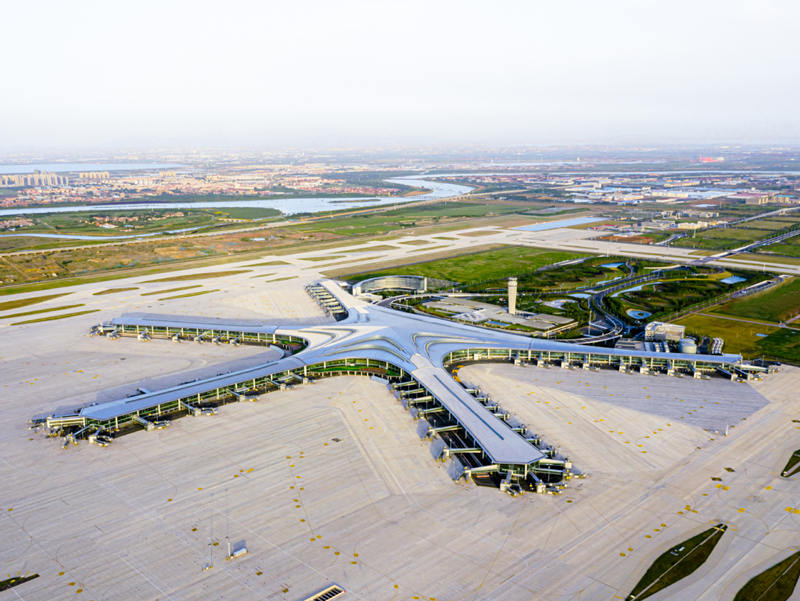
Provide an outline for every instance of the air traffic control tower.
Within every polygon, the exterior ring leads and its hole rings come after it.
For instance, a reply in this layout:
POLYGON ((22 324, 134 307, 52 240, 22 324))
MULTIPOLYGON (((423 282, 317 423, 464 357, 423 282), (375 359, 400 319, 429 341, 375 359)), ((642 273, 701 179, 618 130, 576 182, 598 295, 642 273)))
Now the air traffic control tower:
POLYGON ((517 277, 510 277, 508 280, 508 313, 511 315, 516 315, 517 286, 517 277))

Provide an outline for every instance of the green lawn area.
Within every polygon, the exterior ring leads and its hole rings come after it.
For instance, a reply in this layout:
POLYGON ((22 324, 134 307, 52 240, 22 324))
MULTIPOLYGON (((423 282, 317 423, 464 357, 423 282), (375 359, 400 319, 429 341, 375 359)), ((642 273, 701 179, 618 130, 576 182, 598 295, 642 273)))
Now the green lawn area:
POLYGON ((715 228, 699 232, 695 237, 687 236, 676 241, 674 246, 719 250, 735 248, 760 239, 766 239, 780 232, 785 231, 798 223, 798 218, 793 216, 775 218, 751 221, 735 226, 723 228, 715 228))
POLYGON ((792 455, 784 468, 781 473, 781 477, 790 477, 798 471, 795 468, 800 461, 800 449, 797 449, 792 455))
POLYGON ((765 326, 710 316, 693 314, 676 320, 676 323, 686 326, 687 335, 717 337, 721 337, 726 341, 722 352, 731 353, 740 353, 747 357, 756 357, 760 355, 759 345, 765 338, 757 336, 757 334, 765 334, 769 335, 780 330, 776 327, 765 326))
POLYGON ((70 313, 56 315, 21 321, 12 323, 11 325, 21 325, 33 323, 50 321, 55 320, 71 317, 87 314, 99 311, 99 309, 92 309, 70 313))
POLYGON ((642 578, 627 597, 626 601, 640 600, 652 595, 691 574, 705 562, 727 529, 727 525, 721 524, 717 525, 671 548, 656 559, 642 578))
POLYGON ((215 272, 197 273, 173 276, 153 280, 149 280, 142 283, 154 283, 180 281, 202 280, 204 279, 234 275, 249 272, 249 268, 244 270, 232 270, 215 272))
POLYGON ((11 577, 7 579, 0 581, 0 591, 4 591, 39 577, 39 574, 30 574, 32 575, 23 576, 11 577))
POLYGON ((767 254, 784 255, 790 257, 800 258, 800 236, 794 237, 781 242, 759 248, 757 251, 758 254, 767 254))
MULTIPOLYGON (((762 264, 765 270, 774 263, 794 265, 800 265, 800 252, 797 257, 776 255, 765 253, 757 253, 742 253, 734 256, 729 260, 734 261, 748 261, 762 264)), ((769 249, 773 247, 765 247, 769 249)))
POLYGON ((493 281, 534 271, 539 267, 582 256, 573 253, 554 251, 549 251, 527 247, 510 246, 491 250, 395 267, 380 271, 361 274, 350 279, 358 280, 390 274, 419 275, 458 282, 466 286, 493 281))
POLYGON ((216 209, 209 210, 212 214, 234 219, 261 219, 269 217, 277 217, 282 215, 281 211, 272 208, 258 207, 230 207, 232 208, 216 209))
POLYGON ((112 288, 100 291, 93 293, 94 296, 101 295, 113 294, 115 293, 134 290, 139 289, 136 287, 121 287, 119 288, 112 288))
POLYGON ((57 294, 53 294, 15 300, 11 301, 0 302, 0 311, 4 311, 18 308, 54 299, 68 294, 70 293, 59 293, 57 294))
POLYGON ((170 300, 175 299, 185 298, 202 295, 214 292, 219 291, 219 289, 209 289, 211 290, 206 290, 188 293, 178 295, 170 296, 158 299, 160 301, 170 300))
POLYGON ((734 601, 786 601, 791 597, 800 574, 800 551, 798 551, 753 578, 736 594, 734 601))
POLYGON ((318 262, 323 261, 340 259, 345 257, 347 255, 328 255, 326 256, 303 257, 302 260, 312 262, 318 262))
POLYGON ((702 232, 702 234, 695 237, 688 236, 675 241, 674 246, 714 250, 730 249, 743 246, 750 242, 760 239, 768 237, 770 232, 765 230, 744 228, 739 229, 731 228, 718 228, 702 232))
POLYGON ((782 322, 800 313, 800 279, 794 278, 762 293, 734 300, 713 309, 714 313, 729 315, 764 321, 782 322))
MULTIPOLYGON (((127 219, 127 222, 117 224, 120 230, 131 230, 131 233, 145 233, 211 225, 216 220, 209 210, 195 210, 150 209, 146 210, 107 210, 89 214, 85 212, 67 212, 36 214, 32 216, 35 223, 32 227, 26 228, 19 233, 34 232, 111 236, 118 235, 118 231, 104 228, 94 221, 94 217, 119 218, 127 219), (166 218, 167 213, 174 215, 166 218), (183 215, 177 216, 180 211, 183 215)), ((224 216, 224 211, 218 212, 224 216)))
POLYGON ((484 217, 518 213, 525 208, 524 203, 490 203, 466 201, 443 202, 405 207, 372 213, 343 216, 333 216, 329 219, 322 219, 292 227, 301 231, 316 232, 323 231, 346 236, 384 233, 410 227, 435 224, 442 220, 484 217))
POLYGON ((651 312, 653 320, 664 314, 668 314, 688 308, 696 304, 713 299, 730 292, 731 287, 712 278, 696 277, 688 277, 680 280, 668 280, 657 283, 644 285, 640 290, 624 291, 615 296, 613 295, 606 299, 606 304, 618 314, 624 316, 629 308, 651 312))
POLYGON ((759 339, 756 350, 757 355, 764 355, 765 358, 796 364, 800 364, 800 330, 783 328, 768 335, 767 337, 759 339))
POLYGON ((5 319, 22 317, 31 315, 64 310, 85 306, 84 302, 76 304, 62 306, 50 308, 34 310, 27 311, 23 312, 0 316, 0 319, 5 319))
POLYGON ((157 295, 161 294, 181 291, 189 289, 203 287, 199 284, 192 285, 179 287, 161 290, 146 292, 141 293, 141 296, 146 296, 157 295))

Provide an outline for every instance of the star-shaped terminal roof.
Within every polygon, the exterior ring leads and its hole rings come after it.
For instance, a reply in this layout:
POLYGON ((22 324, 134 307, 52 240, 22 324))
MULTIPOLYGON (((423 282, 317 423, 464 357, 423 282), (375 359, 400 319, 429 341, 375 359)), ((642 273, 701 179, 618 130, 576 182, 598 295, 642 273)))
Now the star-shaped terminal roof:
MULTIPOLYGON (((82 408, 77 415, 93 420, 102 421, 203 392, 290 370, 342 359, 367 359, 390 363, 408 373, 434 397, 471 436, 495 464, 530 464, 542 458, 542 453, 518 434, 504 421, 495 416, 454 380, 443 364, 448 353, 469 349, 505 349, 512 351, 591 353, 632 358, 664 357, 663 353, 592 347, 507 333, 416 314, 402 312, 368 303, 347 293, 334 281, 326 280, 319 283, 347 312, 347 317, 336 323, 303 327, 282 327, 255 320, 233 320, 140 314, 128 314, 111 321, 114 326, 189 328, 203 330, 226 330, 268 335, 289 336, 305 339, 309 344, 301 352, 259 366, 164 390, 82 408)), ((670 354, 669 359, 708 362, 720 365, 739 363, 739 355, 692 355, 670 354)))

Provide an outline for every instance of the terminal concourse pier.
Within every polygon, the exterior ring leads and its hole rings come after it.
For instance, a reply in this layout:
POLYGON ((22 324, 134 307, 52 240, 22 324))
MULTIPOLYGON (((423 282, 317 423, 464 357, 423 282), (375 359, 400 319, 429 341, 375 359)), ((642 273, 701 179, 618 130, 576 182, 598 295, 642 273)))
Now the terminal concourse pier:
POLYGON ((500 332, 399 311, 367 303, 347 293, 335 281, 325 280, 307 287, 307 291, 336 323, 303 327, 281 327, 254 320, 237 320, 146 314, 127 314, 95 327, 92 332, 110 337, 131 336, 140 340, 163 339, 181 342, 258 345, 280 349, 283 357, 256 366, 169 388, 37 417, 32 420, 73 441, 83 438, 107 444, 111 435, 135 427, 150 429, 167 426, 169 418, 187 414, 196 416, 213 414, 221 404, 254 399, 261 394, 330 375, 365 375, 384 379, 419 423, 419 434, 432 438, 453 477, 469 476, 479 483, 491 483, 509 492, 552 489, 571 475, 572 463, 479 390, 465 388, 453 374, 466 362, 495 361, 589 369, 602 368, 646 373, 689 374, 697 378, 718 373, 732 378, 748 376, 765 368, 746 364, 739 355, 699 355, 594 347, 500 332))

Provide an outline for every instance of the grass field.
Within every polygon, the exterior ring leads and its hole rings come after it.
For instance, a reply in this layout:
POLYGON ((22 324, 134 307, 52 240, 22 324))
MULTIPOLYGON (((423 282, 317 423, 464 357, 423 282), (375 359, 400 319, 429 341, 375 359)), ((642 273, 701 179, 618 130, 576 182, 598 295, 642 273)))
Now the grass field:
POLYGON ((800 461, 800 449, 797 449, 792 455, 784 468, 781 473, 781 477, 790 477, 798 471, 795 468, 800 461))
POLYGON ((759 342, 766 339, 756 334, 765 334, 769 335, 780 330, 776 327, 765 326, 704 315, 692 314, 677 320, 676 323, 686 326, 687 335, 699 336, 720 337, 726 341, 722 352, 731 353, 739 353, 749 357, 759 356, 759 342))
POLYGON ((626 597, 626 601, 640 600, 648 597, 690 575, 706 561, 728 527, 723 524, 719 524, 683 542, 676 545, 657 558, 630 594, 626 597))
POLYGON ((87 310, 70 313, 38 318, 29 320, 25 320, 20 322, 15 322, 10 325, 21 325, 33 323, 51 321, 71 317, 87 314, 99 311, 99 309, 91 309, 87 310))
POLYGON ((0 319, 6 319, 23 317, 31 315, 51 312, 65 310, 85 306, 84 302, 76 304, 62 306, 51 308, 34 310, 28 311, 12 314, 0 316, 0 319))
POLYGON ((137 287, 122 287, 118 288, 112 288, 100 291, 93 293, 94 296, 112 294, 120 292, 130 291, 139 289, 137 287))
POLYGON ((201 273, 187 274, 167 277, 153 280, 149 280, 142 283, 156 283, 167 282, 186 281, 201 280, 211 278, 222 277, 250 272, 252 270, 246 269, 244 270, 229 270, 225 271, 201 273))
POLYGON ((10 577, 4 580, 0 581, 0 591, 4 591, 39 577, 39 574, 29 574, 31 575, 24 576, 10 577))
POLYGON ((221 209, 214 209, 210 210, 211 213, 222 218, 239 219, 259 219, 279 217, 282 215, 281 211, 272 208, 258 207, 232 207, 221 209))
MULTIPOLYGON (((391 251, 396 249, 396 247, 386 244, 382 244, 384 245, 369 246, 365 248, 360 248, 356 251, 368 250, 371 252, 376 252, 391 251)), ((354 252, 352 251, 344 251, 347 252, 354 252)))
POLYGON ((781 242, 759 248, 757 252, 759 255, 763 254, 765 255, 769 254, 780 255, 797 258, 800 258, 800 235, 781 242))
POLYGON ((319 262, 323 261, 340 259, 345 257, 345 255, 328 255, 326 256, 305 257, 301 260, 312 262, 319 262))
MULTIPOLYGON (((255 217, 233 209, 209 212, 202 218, 214 220, 203 224, 205 234, 212 232, 216 235, 194 236, 190 233, 139 239, 132 241, 77 241, 51 240, 44 243, 28 242, 30 249, 47 249, 47 251, 21 254, 0 254, 1 294, 50 289, 75 283, 99 282, 132 275, 137 276, 211 264, 219 264, 238 259, 257 259, 268 253, 279 254, 331 244, 351 244, 359 237, 368 236, 372 239, 400 233, 438 233, 463 227, 493 225, 523 219, 521 212, 530 208, 530 203, 511 201, 452 201, 406 205, 393 208, 378 208, 306 217, 297 216, 298 223, 245 232, 230 231, 242 226, 234 220, 255 217)), ((61 232, 77 227, 84 215, 59 213, 61 232)), ((0 240, 0 251, 13 250, 14 240, 32 240, 8 237, 0 240)), ((189 224, 184 215, 184 223, 163 221, 170 227, 189 224)), ((81 224, 87 229, 96 225, 81 224)), ((146 227, 157 228, 154 222, 146 227)))
POLYGON ((391 274, 411 275, 420 275, 435 279, 442 279, 460 283, 467 286, 487 282, 495 281, 511 276, 517 276, 523 273, 534 271, 540 267, 562 261, 580 257, 581 255, 557 251, 549 251, 527 247, 505 247, 501 248, 390 268, 389 269, 358 275, 357 280, 391 274))
POLYGON ((688 236, 675 241, 674 246, 716 250, 730 249, 743 246, 754 241, 768 238, 774 235, 800 223, 800 218, 793 215, 751 221, 730 227, 710 229, 700 232, 695 236, 688 236))
POLYGON ((334 216, 329 219, 322 219, 295 227, 305 232, 327 232, 332 234, 349 236, 368 234, 380 234, 399 231, 409 228, 456 220, 460 220, 518 213, 526 209, 527 205, 522 202, 509 202, 445 201, 436 203, 399 208, 368 213, 344 216, 334 216))
POLYGON ((285 261, 279 260, 273 260, 269 261, 261 262, 250 264, 247 266, 270 266, 282 265, 286 265, 290 264, 285 261))
POLYGON ((763 266, 763 270, 765 270, 773 264, 800 265, 800 258, 767 254, 749 253, 740 253, 725 261, 742 261, 752 263, 763 266))
POLYGON ((0 302, 0 311, 10 310, 54 299, 68 294, 70 293, 61 293, 57 294, 53 294, 40 296, 36 297, 13 300, 13 301, 0 302))
MULTIPOLYGON (((700 276, 677 280, 669 280, 643 286, 641 290, 620 293, 607 299, 607 305, 619 315, 624 316, 629 308, 650 312, 653 319, 684 309, 701 302, 712 300, 730 292, 733 288, 714 279, 700 276)), ((744 274, 749 278, 751 274, 744 274)))
POLYGON ((193 285, 179 287, 161 290, 155 291, 145 292, 141 293, 141 296, 149 296, 181 291, 196 288, 202 287, 201 283, 193 285))
POLYGON ((714 308, 714 313, 729 315, 771 322, 782 322, 800 313, 800 279, 794 278, 762 293, 734 300, 714 308))
POLYGON ((751 579, 735 596, 734 601, 787 601, 792 595, 800 574, 800 550, 751 579))
POLYGON ((219 289, 209 289, 211 290, 206 290, 189 293, 182 294, 178 295, 170 296, 158 299, 160 301, 164 301, 168 300, 185 298, 202 295, 210 293, 219 291, 219 289))
POLYGON ((761 338, 757 344, 756 351, 758 355, 763 355, 768 358, 800 365, 800 330, 783 328, 770 334, 766 338, 761 338))
MULTIPOLYGON (((110 241, 113 236, 163 232, 188 228, 203 228, 215 224, 224 214, 214 215, 211 211, 205 210, 190 211, 178 210, 152 209, 154 210, 139 210, 33 214, 29 215, 35 225, 19 229, 15 234, 40 233, 59 235, 73 235, 98 236, 99 242, 110 241), (107 220, 118 227, 112 229, 100 226, 107 220)), ((72 246, 85 244, 90 241, 50 238, 24 237, 0 237, 0 251, 39 248, 56 248, 60 246, 72 246)))

